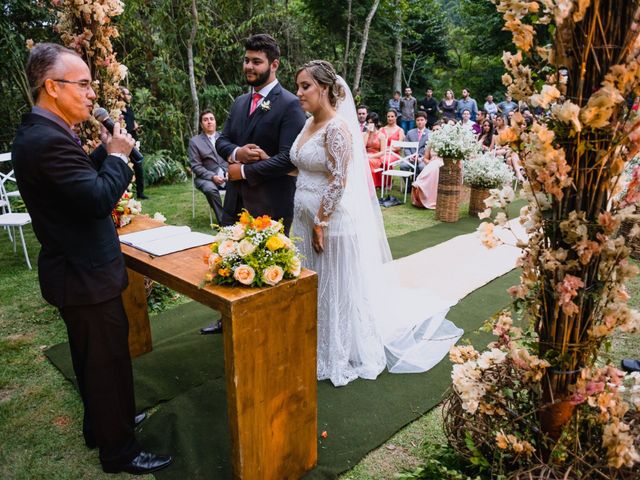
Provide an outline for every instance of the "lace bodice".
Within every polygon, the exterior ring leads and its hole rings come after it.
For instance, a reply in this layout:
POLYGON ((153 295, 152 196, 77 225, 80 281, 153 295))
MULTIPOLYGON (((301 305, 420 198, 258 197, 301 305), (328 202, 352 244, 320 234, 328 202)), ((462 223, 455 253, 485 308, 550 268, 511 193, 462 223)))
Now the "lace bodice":
POLYGON ((320 206, 318 215, 328 220, 339 204, 346 186, 347 171, 352 154, 352 139, 347 127, 338 117, 334 117, 328 123, 313 134, 300 146, 299 142, 313 120, 308 120, 303 130, 294 143, 291 149, 291 162, 298 168, 299 173, 296 185, 297 190, 301 192, 308 191, 320 196, 320 206))

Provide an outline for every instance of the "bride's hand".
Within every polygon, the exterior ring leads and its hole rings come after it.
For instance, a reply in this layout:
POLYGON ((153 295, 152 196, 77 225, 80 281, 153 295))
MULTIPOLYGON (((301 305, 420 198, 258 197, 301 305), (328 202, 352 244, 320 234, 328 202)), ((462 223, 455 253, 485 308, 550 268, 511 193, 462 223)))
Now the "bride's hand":
POLYGON ((324 249, 324 232, 322 226, 314 226, 313 229, 312 241, 312 245, 314 249, 317 253, 322 253, 324 249))

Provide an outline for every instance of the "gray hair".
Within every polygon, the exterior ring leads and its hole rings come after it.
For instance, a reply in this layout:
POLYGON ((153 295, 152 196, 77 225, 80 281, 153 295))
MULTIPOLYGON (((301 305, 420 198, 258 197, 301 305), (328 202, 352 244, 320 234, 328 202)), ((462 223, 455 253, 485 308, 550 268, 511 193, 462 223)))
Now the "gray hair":
POLYGON ((40 91, 47 77, 57 64, 59 57, 63 54, 73 55, 82 58, 76 52, 58 44, 50 43, 39 43, 32 48, 29 55, 26 66, 26 75, 29 83, 31 95, 35 103, 38 99, 40 91))
POLYGON ((296 78, 302 70, 306 70, 319 85, 326 86, 328 87, 328 97, 331 105, 335 107, 338 101, 346 96, 344 90, 337 82, 337 75, 334 68, 331 63, 323 60, 313 60, 300 67, 296 73, 296 78))

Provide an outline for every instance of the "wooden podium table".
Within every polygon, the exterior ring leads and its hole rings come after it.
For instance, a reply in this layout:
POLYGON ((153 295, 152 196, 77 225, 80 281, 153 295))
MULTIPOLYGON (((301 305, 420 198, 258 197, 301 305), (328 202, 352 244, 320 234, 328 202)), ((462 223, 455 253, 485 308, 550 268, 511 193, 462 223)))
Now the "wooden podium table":
MULTIPOLYGON (((317 315, 317 274, 305 269, 298 279, 284 282, 272 288, 240 288, 216 286, 199 287, 208 268, 203 260, 209 246, 198 247, 157 258, 127 245, 122 245, 129 276, 129 288, 122 294, 130 325, 129 340, 132 357, 151 351, 152 344, 144 285, 144 275, 220 312, 222 316, 227 400, 234 478, 246 480, 271 480, 298 479, 315 466, 317 459, 317 390, 316 367, 317 315)), ((132 223, 119 230, 120 235, 163 225, 149 218, 137 215, 132 223)))

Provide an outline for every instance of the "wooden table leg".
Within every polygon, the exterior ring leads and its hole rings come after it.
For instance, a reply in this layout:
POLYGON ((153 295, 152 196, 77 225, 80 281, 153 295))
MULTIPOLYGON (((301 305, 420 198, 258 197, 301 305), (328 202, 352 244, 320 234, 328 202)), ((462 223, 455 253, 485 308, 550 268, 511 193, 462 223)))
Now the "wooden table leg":
POLYGON ((317 275, 275 287, 232 304, 231 315, 223 317, 225 368, 234 478, 245 480, 274 480, 299 479, 317 463, 317 368, 316 364, 317 320, 317 275))
POLYGON ((144 283, 144 276, 128 268, 127 268, 129 283, 128 287, 122 294, 123 303, 129 320, 129 344, 130 354, 132 358, 139 356, 152 350, 152 342, 148 312, 146 293, 144 283))

